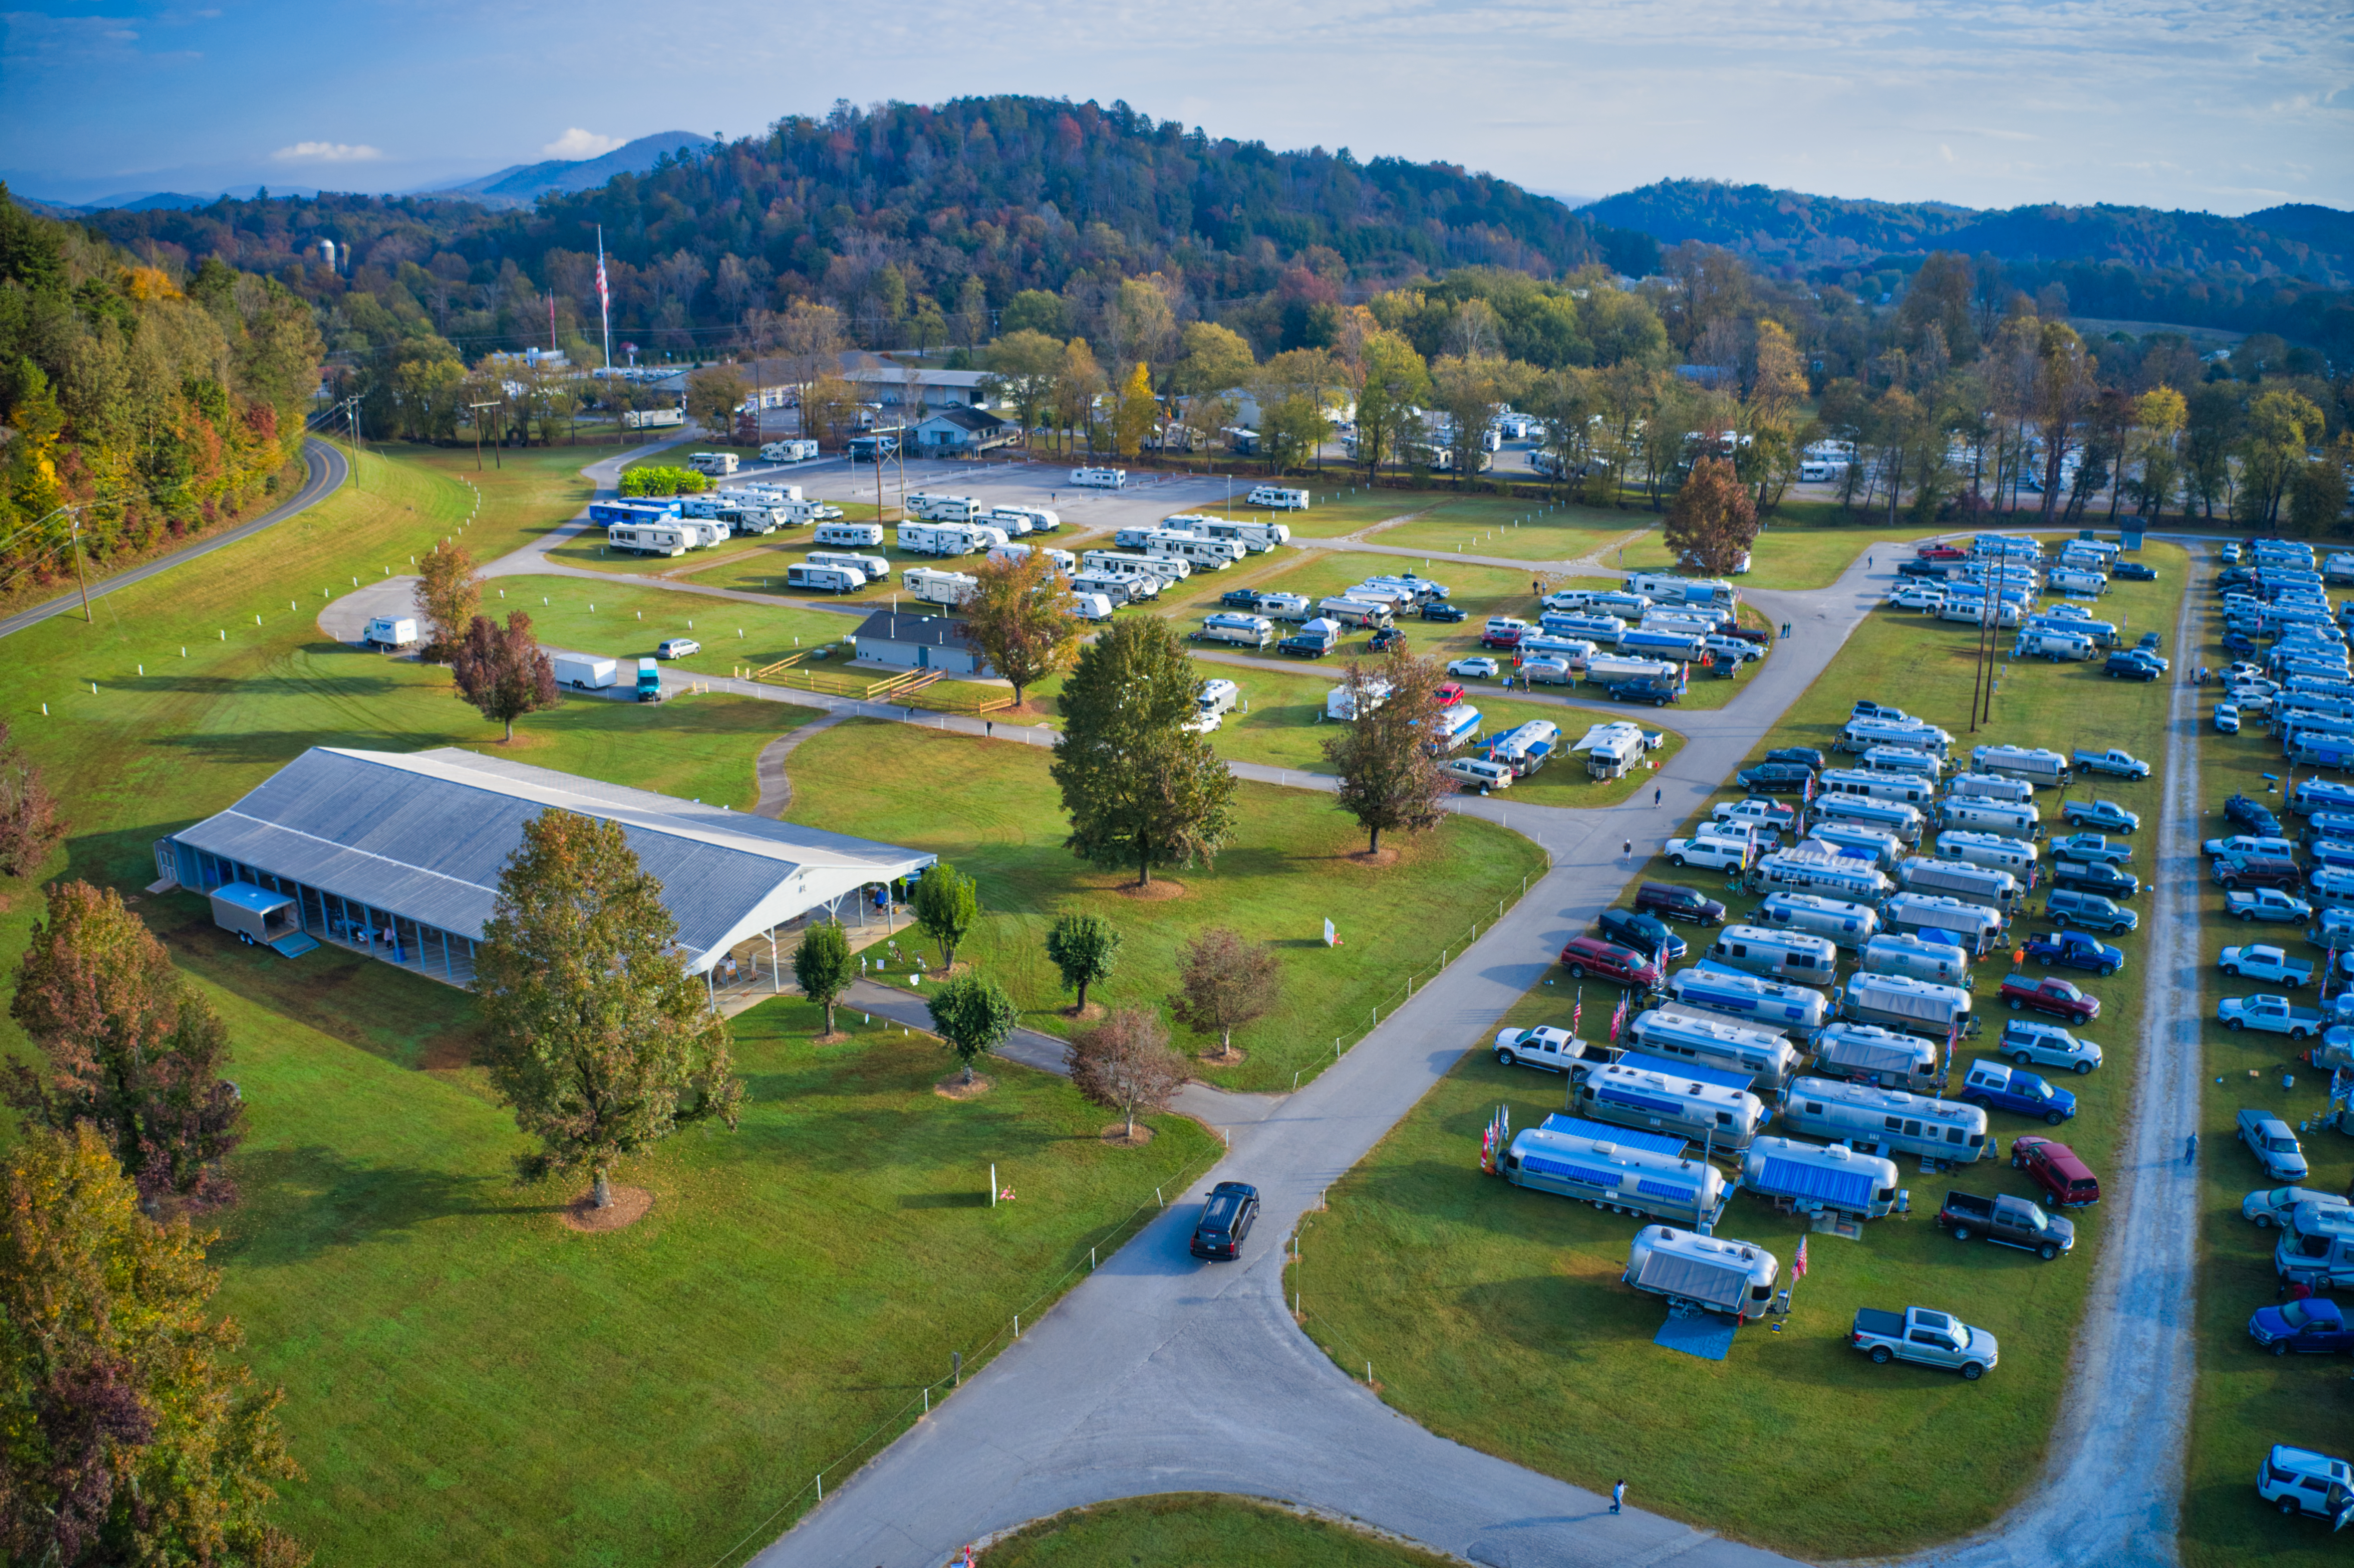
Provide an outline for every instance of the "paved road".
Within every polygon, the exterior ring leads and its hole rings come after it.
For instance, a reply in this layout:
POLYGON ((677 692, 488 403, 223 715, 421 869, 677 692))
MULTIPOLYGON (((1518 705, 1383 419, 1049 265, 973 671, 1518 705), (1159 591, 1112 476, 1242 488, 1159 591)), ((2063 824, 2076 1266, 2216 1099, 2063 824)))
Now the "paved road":
MULTIPOLYGON (((304 443, 305 481, 292 497, 264 514, 91 585, 88 594, 91 601, 264 531, 304 511, 340 487, 348 474, 348 461, 340 450, 315 437, 306 437, 304 443)), ((0 621, 1 638, 64 613, 80 609, 81 597, 79 590, 0 621)))

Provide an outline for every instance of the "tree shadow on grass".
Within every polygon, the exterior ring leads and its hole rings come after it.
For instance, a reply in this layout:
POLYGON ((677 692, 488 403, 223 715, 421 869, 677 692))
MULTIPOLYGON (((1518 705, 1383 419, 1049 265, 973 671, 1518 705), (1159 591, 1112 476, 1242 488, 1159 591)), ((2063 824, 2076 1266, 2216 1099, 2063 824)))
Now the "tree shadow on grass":
POLYGON ((230 1171, 247 1195, 245 1203, 223 1217, 224 1238, 212 1251, 216 1262, 266 1267, 299 1265, 330 1251, 398 1238, 429 1222, 457 1216, 534 1216, 557 1213, 564 1202, 519 1200, 516 1185, 506 1177, 362 1164, 323 1144, 255 1150, 235 1157, 230 1171))

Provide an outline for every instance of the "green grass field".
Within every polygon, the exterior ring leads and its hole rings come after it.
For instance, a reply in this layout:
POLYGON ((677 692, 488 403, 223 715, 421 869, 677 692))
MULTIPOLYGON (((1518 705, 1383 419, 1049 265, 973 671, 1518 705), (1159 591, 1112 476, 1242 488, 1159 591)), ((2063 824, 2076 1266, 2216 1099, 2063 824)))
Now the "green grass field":
MULTIPOLYGON (((2236 1139, 2236 1115, 2243 1107, 2268 1109, 2296 1127, 2327 1111, 2328 1074, 2306 1065, 2283 1036, 2225 1030, 2212 1021, 2219 1000, 2274 988, 2223 977, 2216 966, 2222 946, 2266 942, 2320 965, 2326 955, 2306 939, 2305 927, 2227 920, 2223 892, 2202 874, 2200 891, 2201 987, 2198 996, 2206 1069, 2200 1128, 2201 1226, 2196 1341, 2199 1362, 2184 1506, 2183 1556, 2194 1568, 2217 1568, 2254 1560, 2297 1568, 2341 1561, 2344 1544, 2321 1523, 2279 1517, 2254 1495, 2254 1476, 2269 1446, 2281 1442, 2354 1457, 2354 1419, 2344 1404, 2346 1367, 2340 1358, 2274 1357, 2260 1351, 2246 1332, 2250 1314, 2277 1298, 2273 1245, 2281 1234, 2242 1219, 2240 1204, 2249 1192, 2274 1186, 2236 1139)), ((2210 719, 2218 691, 2211 685, 2198 703, 2202 838, 2236 834, 2219 810, 2230 794, 2244 792, 2271 805, 2294 836, 2304 824, 2285 808, 2285 792, 2299 773, 2286 767, 2280 744, 2251 718, 2239 736, 2216 734, 2210 719)), ((2354 1184, 2354 1139, 2318 1127, 2299 1136, 2311 1172, 2302 1186, 2340 1193, 2354 1184)), ((2175 653, 2178 663, 2223 665, 2221 618, 2205 592, 2194 644, 2175 653)), ((2310 986, 2296 996, 2299 1006, 2316 1004, 2310 986)))
MULTIPOLYGON (((1365 844, 1353 821, 1322 798, 1268 786, 1241 785, 1235 837, 1212 865, 1156 871, 1185 887, 1183 897, 1140 900, 1122 892, 1134 871, 1097 871, 1061 847, 1066 827, 1043 747, 962 739, 878 721, 854 720, 814 736, 794 754, 793 821, 930 850, 979 879, 984 918, 960 953, 1008 987, 1030 1027, 1065 1033, 1070 1000, 1043 949, 1046 928, 1063 912, 1101 913, 1125 932, 1119 972, 1090 994, 1108 1006, 1158 1006, 1173 984, 1177 948, 1198 930, 1219 924, 1277 948, 1284 967, 1281 1004, 1235 1039, 1249 1056, 1237 1066, 1202 1067, 1203 1077, 1235 1089, 1289 1088, 1295 1072, 1310 1076, 1333 1059, 1332 1041, 1354 1042, 1406 980, 1436 963, 1431 943, 1453 928, 1496 918, 1498 901, 1514 901, 1544 862, 1531 842, 1478 819, 1456 817, 1430 834, 1400 843, 1395 863, 1370 868, 1349 857, 1365 844), (1325 948, 1320 927, 1328 915, 1342 929, 1343 946, 1325 948)), ((912 937, 901 946, 937 968, 938 953, 912 937)))
POLYGON ((1441 1568, 1457 1561, 1252 1499, 1215 1494, 1177 1493, 1124 1499, 1071 1511, 1032 1524, 997 1542, 977 1557, 986 1568, 1126 1568, 1146 1563, 1193 1568, 1441 1568))
MULTIPOLYGON (((1346 1367, 1372 1361, 1392 1404, 1439 1433, 1592 1487, 1639 1476, 1646 1504, 1708 1528, 1810 1557, 1876 1556, 1963 1534, 1996 1515, 2038 1472, 2101 1245, 2102 1211, 2078 1211, 2079 1249, 2061 1262, 1945 1238, 1931 1223, 1946 1188, 2031 1193, 2022 1176, 1993 1162, 1954 1177, 1921 1175, 1903 1160, 1914 1213, 1871 1222, 1861 1242, 1816 1234, 1786 1331, 1744 1330, 1727 1362, 1705 1362, 1651 1345, 1660 1307, 1620 1285, 1631 1222, 1477 1175, 1478 1134, 1500 1103, 1519 1128, 1562 1107, 1562 1082, 1470 1054, 1332 1194, 1331 1214, 1310 1218, 1294 1275, 1312 1335, 1346 1367), (1998 1373, 1975 1385, 1922 1369, 1873 1367, 1843 1342, 1856 1307, 1943 1306, 1997 1333, 2006 1353, 1998 1373), (1892 1475, 1888 1454, 1935 1455, 1892 1475), (1792 1465, 1789 1446, 1803 1432, 1808 1461, 1792 1465)), ((2162 761, 2165 689, 2104 681, 2095 666, 2011 666, 1982 734, 1967 736, 1968 630, 1882 611, 1856 630, 1840 658, 1760 745, 1828 745, 1859 696, 1899 703, 1955 732, 1957 749, 1991 739, 2064 748, 2098 740, 2162 761)), ((2129 968, 2112 981, 2088 980, 2105 1012, 2084 1033, 2104 1044, 2107 1063, 2094 1075, 2068 1079, 2083 1112, 2062 1134, 2102 1174, 2112 1177, 2137 1051, 2143 1003, 2142 938, 2123 938, 2129 968)), ((2150 546, 2160 583, 2121 585, 2100 613, 2170 628, 2183 577, 2180 550, 2150 546)), ((1717 1232, 1762 1244, 1788 1264, 1799 1237, 1798 1222, 1741 1196, 1717 1232)), ((1575 994, 1565 982, 1533 990, 1509 1022, 1566 1023, 1575 994)), ((2103 782, 2100 791, 2155 819, 2162 784, 2103 782)), ((1655 862, 1645 874, 1726 895, 1722 874, 1680 873, 1655 862)), ((2042 1125, 1997 1112, 1992 1131, 2005 1143, 2042 1125)), ((1616 1000, 1606 988, 1589 987, 1587 1033, 1616 1000)), ((1988 993, 2003 970, 1999 956, 1978 965, 1978 991, 1988 993)), ((1985 1054, 1983 1038, 1959 1052, 1964 1062, 1985 1054)), ((1732 920, 1755 902, 1734 895, 1732 920)))

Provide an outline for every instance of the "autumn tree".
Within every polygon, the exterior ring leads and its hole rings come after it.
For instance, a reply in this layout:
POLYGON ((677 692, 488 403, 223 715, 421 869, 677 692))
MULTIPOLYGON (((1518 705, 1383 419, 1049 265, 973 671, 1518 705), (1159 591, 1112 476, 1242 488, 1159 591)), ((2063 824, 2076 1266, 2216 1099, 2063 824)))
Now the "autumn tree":
POLYGON ((37 1129, 9 1152, 0 1176, 0 1398, 11 1414, 8 1443, 0 1446, 0 1551, 12 1564, 209 1564, 224 1568, 302 1568, 310 1553, 265 1519, 275 1482, 301 1478, 279 1425, 282 1390, 262 1388, 235 1358, 243 1338, 235 1321, 207 1312, 219 1276, 205 1260, 208 1238, 186 1223, 151 1224, 100 1131, 86 1126, 37 1129))
POLYGON ((940 947, 943 969, 953 969, 955 950, 977 923, 980 911, 976 879, 960 873, 947 862, 935 861, 917 880, 911 900, 916 925, 940 947))
POLYGON ((1711 577, 1732 574, 1758 533, 1755 505, 1730 462, 1717 456, 1701 458, 1675 495, 1663 522, 1663 541, 1671 556, 1711 577))
POLYGON ((7 720, 0 717, 0 875, 14 877, 30 876, 39 871, 66 834, 69 825, 61 816, 38 767, 12 738, 7 720))
POLYGON ((1151 435, 1159 418, 1159 408, 1152 390, 1149 366, 1140 360, 1132 366, 1119 393, 1113 418, 1113 432, 1116 450, 1122 457, 1134 458, 1141 451, 1143 442, 1151 435))
POLYGON ((698 421, 715 440, 732 440, 736 427, 735 413, 751 393, 750 384, 740 369, 732 364, 695 370, 687 378, 686 410, 692 419, 698 421))
POLYGON ((1479 348, 1474 339, 1472 353, 1442 356, 1429 366, 1435 405, 1448 416, 1452 426, 1451 445, 1459 482, 1477 476, 1485 455, 1484 441, 1491 423, 1506 406, 1527 392, 1534 382, 1529 366, 1506 360, 1500 355, 1479 348))
POLYGON ((828 920, 810 925, 793 954, 793 971, 797 986, 806 999, 824 1008, 826 1035, 835 1033, 837 1004, 852 985, 856 973, 846 931, 837 920, 828 920))
POLYGON ((1044 550, 1033 549, 1020 558, 986 557, 973 571, 977 585, 964 605, 965 616, 957 630, 1012 686, 1016 707, 1023 705, 1028 688, 1066 669, 1085 632, 1085 626, 1071 611, 1069 580, 1044 550))
POLYGON ((1136 1142, 1135 1117, 1139 1109, 1165 1110, 1189 1076, 1184 1060, 1169 1047, 1167 1030, 1155 1012, 1123 1008, 1111 1013, 1100 1024, 1075 1034, 1068 1046, 1066 1064, 1073 1086, 1087 1102, 1120 1114, 1125 1119, 1124 1140, 1136 1142))
POLYGON ((1180 954, 1178 989, 1167 998, 1172 1014, 1181 1024, 1198 1034, 1218 1038, 1217 1059, 1234 1058, 1233 1033, 1272 1011, 1280 1000, 1280 965, 1271 947, 1246 941, 1231 928, 1209 927, 1187 942, 1180 954))
POLYGON ((1056 966, 1066 987, 1076 991, 1074 1014, 1085 1014, 1088 989, 1114 972, 1122 938, 1117 928, 1100 915, 1066 914, 1059 916, 1046 937, 1045 948, 1049 959, 1056 966))
POLYGON ((2035 340, 2030 401, 2032 418, 2043 440, 2042 518, 2047 526, 2060 500, 2064 460, 2078 448, 2080 425, 2098 389, 2094 361, 2076 332, 2062 321, 2044 321, 2035 340))
POLYGON ((1014 1003, 996 982, 982 976, 969 975, 950 980, 938 988, 927 1002, 934 1028, 963 1067, 963 1083, 970 1086, 974 1081, 975 1063, 1009 1038, 1020 1016, 1014 1003))
POLYGON ((2180 393, 2163 384, 2140 396, 2135 406, 2136 455, 2138 460, 2136 485, 2137 511, 2158 522, 2178 485, 2181 470, 2178 443, 2187 418, 2188 404, 2180 393))
POLYGON ((1089 345, 1084 339, 1073 338, 1064 345, 1062 356, 1055 374, 1053 404, 1058 428, 1066 435, 1083 429, 1092 450, 1098 400, 1106 391, 1106 378, 1089 345))
POLYGON ((1182 399, 1183 423, 1204 441, 1233 419, 1235 406, 1231 394, 1248 384, 1256 366, 1249 341, 1229 328, 1213 323, 1196 322, 1186 324, 1181 335, 1181 356, 1170 374, 1171 390, 1182 399))
POLYGON ((1139 887, 1149 885, 1153 865, 1209 860, 1233 830, 1235 781, 1203 736, 1186 727, 1194 712, 1199 674, 1171 624, 1155 617, 1120 620, 1081 652, 1058 700, 1066 723, 1050 768, 1073 825, 1065 845, 1098 866, 1135 866, 1139 887))
POLYGON ((1354 716, 1322 748, 1328 765, 1339 778, 1338 802, 1371 833, 1367 854, 1378 853, 1384 831, 1425 832, 1445 819, 1440 802, 1455 788, 1429 749, 1437 708, 1434 695, 1439 678, 1437 664, 1397 644, 1376 666, 1352 659, 1342 681, 1354 716))
POLYGON ((1356 395, 1357 461, 1364 466, 1369 478, 1376 477, 1383 463, 1397 461, 1424 436, 1419 407, 1430 395, 1429 371, 1423 358, 1401 334, 1386 330, 1367 334, 1363 343, 1356 395))
POLYGON ((221 1076, 228 1059, 227 1030, 202 994, 186 983, 162 944, 114 891, 77 880, 53 885, 19 964, 9 1013, 44 1054, 43 1066, 12 1059, 0 1077, 0 1092, 30 1127, 94 1128, 152 1210, 168 1196, 199 1210, 232 1202, 236 1192, 221 1165, 242 1139, 243 1106, 236 1087, 221 1076))
POLYGON ((995 389, 1013 404, 1025 440, 1039 426, 1043 413, 1052 404, 1063 352, 1063 342, 1035 330, 1010 331, 989 344, 985 358, 995 389))
POLYGON ((451 540, 438 543, 420 560, 415 599, 417 609, 429 624, 429 633, 422 657, 429 662, 449 662, 481 609, 482 578, 470 553, 451 540))
POLYGON ((560 700, 550 658, 536 644, 527 613, 511 610, 503 630, 487 617, 477 615, 471 620, 465 638, 452 652, 451 662, 460 697, 473 705, 486 720, 504 724, 504 740, 511 743, 515 718, 556 706, 560 700))
POLYGON ((643 869, 619 823, 548 808, 530 821, 501 873, 494 911, 477 949, 474 985, 487 1028, 478 1058, 522 1130, 541 1144, 531 1169, 561 1171, 585 1165, 593 1172, 595 1206, 610 1203, 610 1171, 616 1161, 652 1146, 683 1125, 716 1117, 734 1128, 743 1088, 733 1074, 729 1026, 710 1008, 704 982, 690 975, 658 880, 643 869))

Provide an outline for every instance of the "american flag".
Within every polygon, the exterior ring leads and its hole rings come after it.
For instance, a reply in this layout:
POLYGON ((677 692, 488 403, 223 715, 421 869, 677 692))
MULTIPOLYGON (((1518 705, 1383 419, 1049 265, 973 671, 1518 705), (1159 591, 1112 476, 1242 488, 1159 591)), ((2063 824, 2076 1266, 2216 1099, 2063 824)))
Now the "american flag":
POLYGON ((1582 988, 1580 988, 1574 1001, 1572 1018, 1571 1035, 1576 1036, 1582 1017, 1582 988))
POLYGON ((1802 1234, 1792 1265, 1791 1278, 1794 1283, 1807 1274, 1808 1266, 1808 1238, 1802 1234))
POLYGON ((600 310, 610 310, 610 288, 605 262, 600 250, 597 265, 596 284, 600 304, 600 310))
POLYGON ((1614 1044, 1617 1042, 1627 1021, 1629 1009, 1628 997, 1623 992, 1615 1010, 1609 1025, 1608 1039, 1614 1044))

